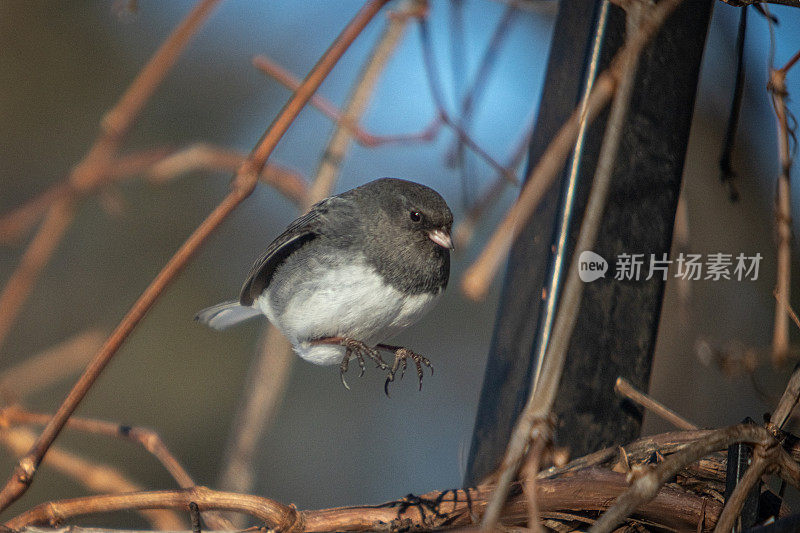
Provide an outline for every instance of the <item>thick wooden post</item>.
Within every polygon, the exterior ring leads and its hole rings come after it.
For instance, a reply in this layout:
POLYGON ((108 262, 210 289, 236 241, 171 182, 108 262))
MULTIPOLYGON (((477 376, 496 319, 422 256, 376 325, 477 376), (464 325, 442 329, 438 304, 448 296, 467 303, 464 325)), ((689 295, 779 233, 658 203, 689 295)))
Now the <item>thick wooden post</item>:
MULTIPOLYGON (((620 150, 615 167, 610 197, 594 251, 609 262, 609 274, 587 285, 554 409, 558 419, 556 440, 576 457, 608 445, 620 444, 638 436, 642 415, 614 395, 613 386, 617 376, 623 376, 639 387, 647 387, 656 336, 664 282, 659 274, 646 281, 650 253, 659 259, 669 253, 700 64, 713 1, 709 0, 687 0, 677 9, 642 56, 620 150), (642 275, 638 280, 614 280, 614 266, 620 254, 646 254, 642 275)), ((481 396, 465 482, 472 485, 497 468, 512 429, 528 395, 537 357, 548 327, 546 297, 556 293, 565 273, 555 270, 553 253, 561 231, 566 231, 565 266, 569 264, 594 171, 605 122, 603 115, 588 130, 582 151, 572 156, 579 158, 572 209, 565 209, 568 192, 567 175, 546 196, 535 216, 522 232, 511 253, 481 396)), ((536 162, 552 137, 581 99, 603 1, 563 0, 560 5, 536 127, 532 138, 528 164, 536 162)), ((604 68, 624 40, 624 14, 613 5, 600 32, 600 69, 604 68)))

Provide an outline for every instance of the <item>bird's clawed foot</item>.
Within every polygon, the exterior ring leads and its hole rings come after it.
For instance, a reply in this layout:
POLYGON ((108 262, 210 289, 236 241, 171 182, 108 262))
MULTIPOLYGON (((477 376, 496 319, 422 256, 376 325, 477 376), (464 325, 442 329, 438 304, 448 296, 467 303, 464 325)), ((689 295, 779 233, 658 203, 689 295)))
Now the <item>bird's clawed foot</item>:
POLYGON ((408 359, 412 360, 416 367, 419 383, 419 390, 422 390, 423 372, 423 365, 429 368, 433 375, 433 367, 431 363, 427 358, 408 349, 403 347, 379 344, 375 347, 388 351, 394 352, 395 359, 391 369, 389 369, 385 383, 385 395, 389 396, 388 388, 390 383, 394 380, 396 372, 400 370, 402 379, 407 367, 408 359))
POLYGON ((353 339, 341 337, 331 337, 314 341, 314 343, 321 344, 328 344, 337 345, 345 347, 345 353, 340 365, 340 374, 341 380, 345 388, 350 390, 350 388, 345 380, 344 375, 348 371, 350 361, 354 355, 359 365, 360 370, 359 377, 363 377, 365 370, 365 356, 368 357, 376 363, 376 367, 386 371, 390 367, 384 362, 377 350, 366 345, 364 342, 353 339))

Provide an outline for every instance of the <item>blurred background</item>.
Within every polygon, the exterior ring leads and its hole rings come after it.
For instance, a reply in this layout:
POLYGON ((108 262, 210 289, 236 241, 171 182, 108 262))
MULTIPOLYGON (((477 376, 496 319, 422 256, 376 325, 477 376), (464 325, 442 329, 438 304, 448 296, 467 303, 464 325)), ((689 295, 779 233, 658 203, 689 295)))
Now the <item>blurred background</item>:
MULTIPOLYGON (((718 2, 707 41, 683 186, 689 238, 682 251, 763 254, 758 282, 699 281, 683 288, 672 280, 667 284, 650 393, 701 426, 721 426, 770 410, 782 390, 786 372, 765 365, 772 332, 775 251, 773 199, 778 170, 775 121, 766 87, 770 42, 766 20, 751 12, 746 43, 746 86, 734 160, 741 200, 732 204, 719 178, 718 161, 733 89, 738 9, 718 2), (696 354, 697 340, 761 350, 763 363, 752 375, 728 377, 714 365, 704 367, 696 354)), ((383 374, 369 368, 361 380, 351 371, 349 392, 340 383, 337 369, 295 360, 282 402, 259 446, 254 492, 305 509, 374 502, 461 485, 494 319, 501 278, 485 301, 473 302, 460 295, 458 281, 517 194, 511 186, 481 222, 470 246, 456 251, 449 290, 434 312, 396 339, 431 358, 437 370, 419 393, 413 379, 395 383, 391 399, 383 395, 383 374)), ((262 184, 209 240, 130 337, 81 406, 77 414, 155 429, 200 485, 217 486, 227 440, 264 320, 219 333, 203 328, 191 320, 198 309, 236 296, 254 258, 299 213, 293 204, 270 187, 262 184)), ((57 2, 4 0, 0 5, 0 191, 0 213, 8 212, 64 178, 93 142, 100 121, 170 31, 192 7, 193 2, 57 2)), ((110 331, 177 248, 228 191, 230 173, 193 172, 160 186, 136 179, 118 185, 118 209, 112 214, 95 195, 81 203, 75 220, 35 286, 0 351, 0 369, 6 369, 91 327, 110 331)), ((226 0, 216 9, 137 120, 123 151, 206 143, 248 152, 290 95, 289 91, 251 66, 252 56, 266 55, 301 78, 363 3, 226 0)), ((535 116, 557 2, 525 2, 509 24, 469 132, 492 157, 505 163, 535 116)), ((495 171, 474 154, 467 155, 468 180, 445 161, 454 133, 444 128, 433 142, 350 148, 336 187, 338 193, 383 175, 412 179, 436 188, 454 209, 456 221, 495 179, 495 171)), ((424 72, 418 27, 412 23, 380 80, 362 126, 373 134, 398 134, 423 130, 437 113, 424 72)), ((429 19, 436 60, 448 109, 455 110, 507 6, 491 0, 463 0, 463 71, 455 67, 449 2, 432 0, 429 19)), ((148 453, 129 443, 65 431, 57 444, 120 469, 147 489, 171 488, 175 483, 148 453)), ((281 142, 271 160, 312 177, 334 125, 315 109, 306 108, 281 142)), ((387 20, 384 12, 359 37, 318 91, 340 105, 387 20)), ((41 501, 84 494, 86 490, 44 465, 30 491, 4 515, 6 519, 41 501)), ((776 5, 775 64, 781 66, 797 51, 800 19, 796 10, 776 5)), ((71 377, 27 399, 27 407, 52 413, 75 380, 71 377)), ((25 242, 0 245, 0 284, 9 279, 25 249, 25 242)), ((800 70, 794 69, 787 77, 789 96, 800 94, 800 70)), ((15 457, 0 449, 0 475, 11 471, 15 457)), ((660 421, 646 418, 647 433, 670 429, 660 421)), ((125 514, 124 524, 140 524, 137 515, 125 514)), ((796 100, 789 108, 800 115, 796 100)))

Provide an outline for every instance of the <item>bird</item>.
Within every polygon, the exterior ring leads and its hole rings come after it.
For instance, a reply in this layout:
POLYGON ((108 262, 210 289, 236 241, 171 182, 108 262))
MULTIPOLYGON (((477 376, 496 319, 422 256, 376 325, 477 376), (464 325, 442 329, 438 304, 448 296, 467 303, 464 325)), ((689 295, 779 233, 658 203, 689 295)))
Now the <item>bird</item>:
POLYGON ((255 261, 241 289, 238 300, 222 302, 196 313, 195 320, 214 329, 221 330, 262 314, 290 341, 294 350, 302 359, 318 365, 339 365, 341 381, 349 389, 344 377, 354 356, 364 376, 366 357, 387 373, 383 391, 389 396, 389 386, 398 371, 404 375, 409 359, 415 364, 421 391, 424 365, 433 373, 433 366, 427 358, 405 347, 383 344, 386 340, 416 322, 434 306, 447 288, 450 268, 452 213, 443 197, 430 187, 411 181, 394 178, 381 178, 318 202, 288 226, 255 261), (394 360, 391 366, 382 359, 380 351, 394 353, 394 360))

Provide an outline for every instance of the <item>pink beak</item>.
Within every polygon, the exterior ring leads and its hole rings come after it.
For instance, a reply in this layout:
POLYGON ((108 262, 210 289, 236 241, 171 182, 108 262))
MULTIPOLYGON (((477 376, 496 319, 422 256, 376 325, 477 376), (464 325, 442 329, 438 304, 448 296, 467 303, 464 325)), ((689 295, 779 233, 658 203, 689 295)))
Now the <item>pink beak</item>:
POLYGON ((447 249, 453 250, 454 248, 451 237, 445 230, 441 229, 436 229, 431 231, 427 234, 430 239, 435 243, 440 246, 447 249))

